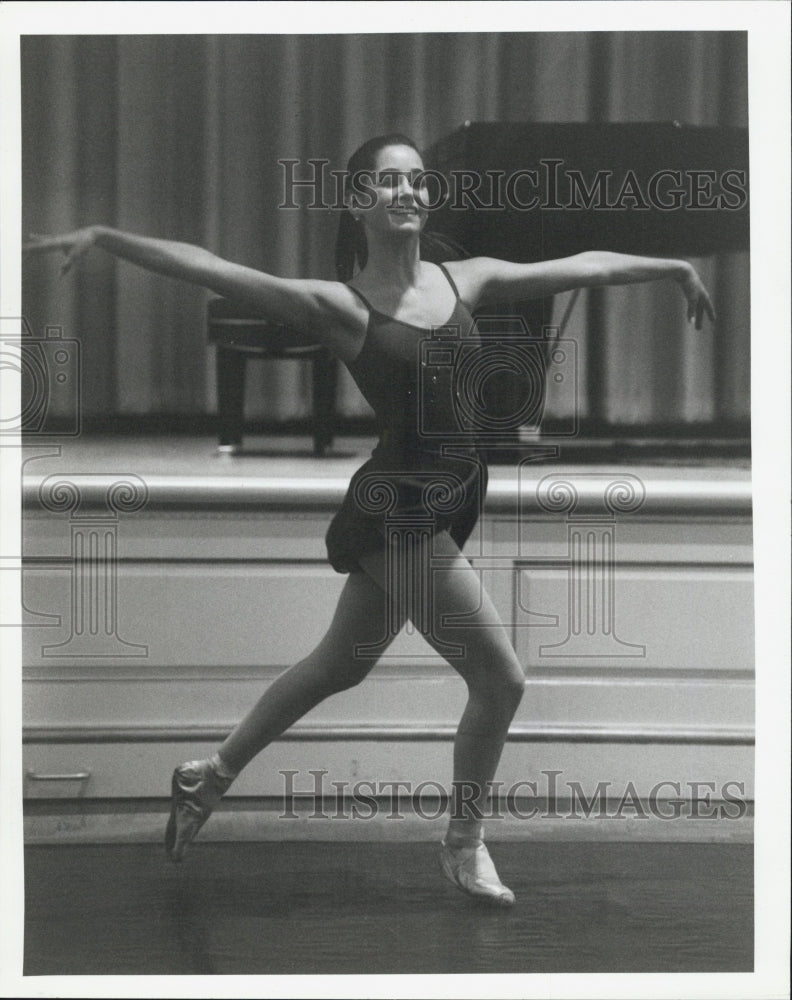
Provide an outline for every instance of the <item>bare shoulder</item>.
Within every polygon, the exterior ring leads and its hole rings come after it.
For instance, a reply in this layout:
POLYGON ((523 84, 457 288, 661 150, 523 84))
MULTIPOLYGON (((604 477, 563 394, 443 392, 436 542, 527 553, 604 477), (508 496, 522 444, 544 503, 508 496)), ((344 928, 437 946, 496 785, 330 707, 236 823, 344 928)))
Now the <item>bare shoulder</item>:
POLYGON ((301 282, 312 299, 320 322, 347 324, 354 326, 367 322, 368 311, 361 297, 353 291, 351 287, 339 281, 310 280, 301 282))
POLYGON ((368 323, 368 310, 358 295, 342 282, 317 280, 304 282, 312 303, 310 314, 310 332, 329 347, 344 363, 354 360, 363 344, 368 323))
POLYGON ((472 309, 479 305, 538 298, 552 295, 575 288, 584 287, 603 282, 598 274, 598 267, 587 252, 561 259, 518 263, 490 257, 480 257, 448 264, 448 269, 459 289, 461 297, 472 309))
POLYGON ((507 262, 487 257, 475 257, 466 259, 449 261, 443 264, 455 283, 461 298, 470 309, 475 308, 486 296, 488 287, 494 276, 510 266, 507 262))

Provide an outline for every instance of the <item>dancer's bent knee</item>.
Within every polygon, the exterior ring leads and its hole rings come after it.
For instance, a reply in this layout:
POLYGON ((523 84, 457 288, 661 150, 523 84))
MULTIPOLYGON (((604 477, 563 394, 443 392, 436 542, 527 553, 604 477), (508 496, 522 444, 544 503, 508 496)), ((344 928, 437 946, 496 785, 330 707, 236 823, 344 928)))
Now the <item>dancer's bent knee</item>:
POLYGON ((519 672, 511 671, 502 675, 488 673, 478 674, 467 678, 467 684, 470 697, 479 702, 486 703, 493 711, 510 719, 516 711, 524 695, 525 689, 525 681, 521 669, 519 672))

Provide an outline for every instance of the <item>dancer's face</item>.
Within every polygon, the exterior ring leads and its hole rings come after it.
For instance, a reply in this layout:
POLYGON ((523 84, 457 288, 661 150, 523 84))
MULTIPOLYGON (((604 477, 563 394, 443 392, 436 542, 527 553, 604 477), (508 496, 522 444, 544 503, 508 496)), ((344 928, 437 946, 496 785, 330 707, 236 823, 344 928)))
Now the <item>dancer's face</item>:
POLYGON ((426 209, 421 205, 422 188, 415 186, 416 179, 424 170, 422 159, 416 150, 404 145, 386 146, 377 153, 372 178, 367 178, 365 195, 353 201, 353 212, 359 214, 361 221, 369 231, 380 233, 420 233, 426 221, 426 209))

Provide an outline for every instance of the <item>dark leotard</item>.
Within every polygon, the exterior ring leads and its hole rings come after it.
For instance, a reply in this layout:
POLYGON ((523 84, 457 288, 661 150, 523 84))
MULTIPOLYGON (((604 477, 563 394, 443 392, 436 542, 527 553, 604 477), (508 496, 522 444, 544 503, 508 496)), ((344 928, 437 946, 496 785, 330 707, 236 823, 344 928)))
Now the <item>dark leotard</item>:
POLYGON ((388 316, 374 309, 359 292, 353 289, 370 311, 363 347, 356 359, 347 365, 353 377, 375 414, 380 438, 369 460, 354 474, 341 507, 325 535, 329 561, 337 573, 359 571, 359 555, 384 549, 387 537, 399 532, 402 539, 417 538, 429 532, 447 530, 461 549, 479 517, 488 475, 475 443, 475 415, 465 403, 464 382, 465 360, 475 358, 477 342, 471 316, 446 269, 440 265, 456 295, 453 313, 442 327, 423 329, 388 316))

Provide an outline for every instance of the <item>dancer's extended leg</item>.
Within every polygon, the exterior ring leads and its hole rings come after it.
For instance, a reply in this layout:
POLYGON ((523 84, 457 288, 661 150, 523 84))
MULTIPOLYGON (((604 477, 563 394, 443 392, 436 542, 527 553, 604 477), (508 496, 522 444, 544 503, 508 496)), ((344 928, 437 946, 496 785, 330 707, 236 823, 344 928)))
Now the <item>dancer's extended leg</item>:
POLYGON ((277 678, 219 748, 219 756, 229 768, 237 773, 274 739, 327 697, 356 685, 364 680, 375 664, 375 659, 357 657, 356 650, 359 645, 373 645, 385 636, 385 596, 367 575, 358 572, 349 575, 341 595, 331 624, 326 634, 310 654, 277 678))
POLYGON ((325 698, 360 683, 375 665, 375 659, 358 657, 356 648, 386 641, 386 602, 384 593, 365 573, 357 572, 348 577, 329 629, 316 648, 304 659, 276 678, 249 712, 227 737, 213 759, 185 763, 174 771, 171 814, 166 835, 166 848, 172 860, 181 860, 186 849, 236 775, 266 746, 325 698))

